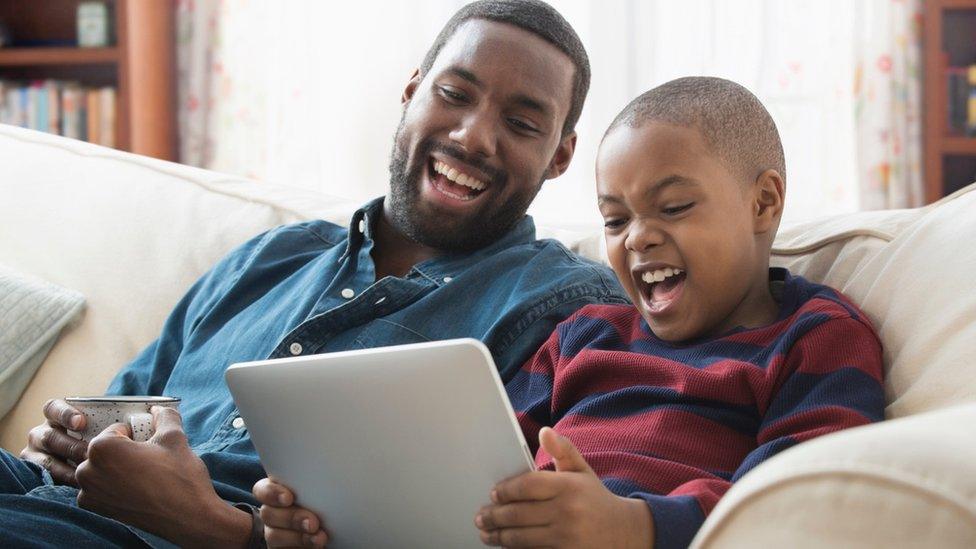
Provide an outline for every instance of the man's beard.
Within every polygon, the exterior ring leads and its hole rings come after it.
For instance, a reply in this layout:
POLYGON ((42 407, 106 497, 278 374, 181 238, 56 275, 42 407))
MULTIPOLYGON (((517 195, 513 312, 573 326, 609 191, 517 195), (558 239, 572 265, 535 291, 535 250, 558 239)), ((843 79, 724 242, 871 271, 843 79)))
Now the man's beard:
POLYGON ((412 167, 408 166, 408 141, 403 134, 405 119, 405 113, 396 130, 390 164, 390 193, 386 200, 391 224, 406 237, 422 245, 446 252, 470 252, 484 247, 498 240, 512 229, 524 216, 529 206, 540 189, 543 179, 534 187, 515 194, 503 203, 489 201, 473 215, 466 218, 446 217, 444 213, 434 211, 420 200, 421 185, 430 155, 436 151, 478 168, 490 177, 487 192, 493 192, 495 197, 483 197, 498 199, 498 194, 509 181, 508 173, 489 166, 479 159, 471 158, 458 148, 426 139, 418 144, 415 157, 417 164, 412 167))

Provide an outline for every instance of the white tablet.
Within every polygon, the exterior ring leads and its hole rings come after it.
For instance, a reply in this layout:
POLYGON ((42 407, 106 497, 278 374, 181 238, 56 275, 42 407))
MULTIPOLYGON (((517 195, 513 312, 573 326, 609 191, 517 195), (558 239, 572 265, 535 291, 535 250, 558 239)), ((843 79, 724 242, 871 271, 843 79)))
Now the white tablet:
POLYGON ((533 469, 533 461, 488 349, 476 339, 453 340, 235 364, 226 371, 226 380, 266 471, 296 491, 297 503, 318 513, 332 535, 329 547, 339 549, 353 547, 482 547, 473 519, 480 507, 490 502, 489 491, 498 481, 533 469))

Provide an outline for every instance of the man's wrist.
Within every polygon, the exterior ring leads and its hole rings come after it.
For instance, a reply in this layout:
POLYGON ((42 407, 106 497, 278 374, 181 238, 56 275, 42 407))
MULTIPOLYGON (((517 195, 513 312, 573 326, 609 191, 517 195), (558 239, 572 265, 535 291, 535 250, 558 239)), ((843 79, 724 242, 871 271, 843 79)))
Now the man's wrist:
MULTIPOLYGON (((185 536, 192 539, 177 540, 180 546, 212 547, 233 547, 243 549, 249 549, 252 530, 252 514, 230 505, 223 501, 218 499, 211 511, 207 514, 210 518, 196 522, 200 529, 193 534, 185 536)), ((190 533, 185 531, 185 535, 190 533)))

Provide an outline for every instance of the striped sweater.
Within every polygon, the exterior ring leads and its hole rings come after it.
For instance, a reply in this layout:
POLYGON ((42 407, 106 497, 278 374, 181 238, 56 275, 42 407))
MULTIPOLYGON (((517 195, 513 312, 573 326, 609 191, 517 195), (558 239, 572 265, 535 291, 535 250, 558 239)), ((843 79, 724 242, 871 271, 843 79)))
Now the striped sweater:
POLYGON ((657 339, 634 307, 619 305, 588 305, 559 325, 550 338, 505 386, 539 467, 553 469, 551 458, 538 447, 538 431, 545 425, 570 438, 612 493, 647 501, 655 521, 655 548, 687 547, 707 515, 730 485, 759 463, 793 445, 827 433, 883 419, 882 359, 879 340, 867 318, 847 298, 832 289, 790 275, 785 269, 770 268, 771 289, 781 305, 778 319, 766 327, 736 329, 718 337, 675 344, 657 339))

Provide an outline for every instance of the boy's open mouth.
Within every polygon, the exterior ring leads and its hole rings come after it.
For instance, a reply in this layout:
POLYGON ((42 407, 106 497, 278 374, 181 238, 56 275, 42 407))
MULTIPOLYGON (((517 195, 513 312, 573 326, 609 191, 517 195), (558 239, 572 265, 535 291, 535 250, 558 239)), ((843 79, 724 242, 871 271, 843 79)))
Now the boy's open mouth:
POLYGON ((639 288, 641 294, 648 306, 649 312, 653 314, 665 312, 681 295, 686 277, 685 270, 668 267, 666 268, 643 272, 640 277, 639 288))
POLYGON ((488 185, 485 181, 463 172, 456 167, 445 162, 431 157, 428 163, 428 174, 433 187, 442 194, 459 201, 470 201, 476 198, 484 192, 488 185))

